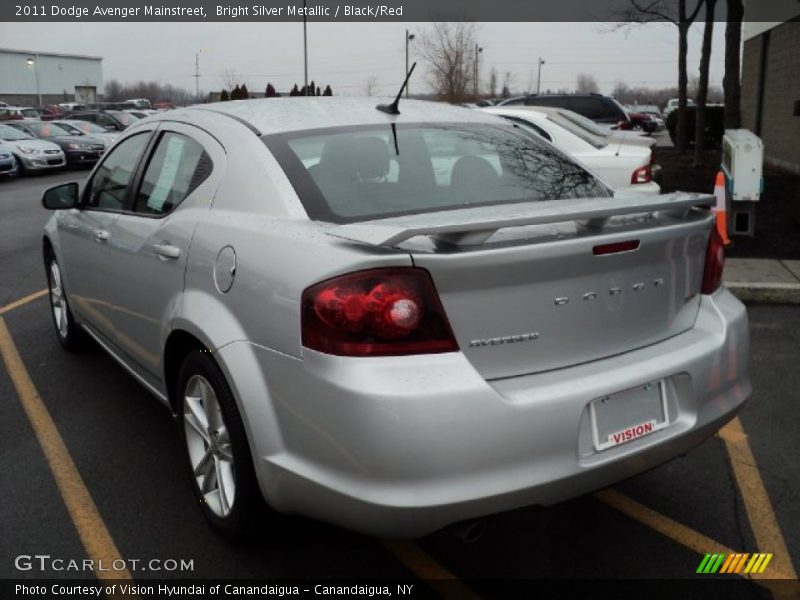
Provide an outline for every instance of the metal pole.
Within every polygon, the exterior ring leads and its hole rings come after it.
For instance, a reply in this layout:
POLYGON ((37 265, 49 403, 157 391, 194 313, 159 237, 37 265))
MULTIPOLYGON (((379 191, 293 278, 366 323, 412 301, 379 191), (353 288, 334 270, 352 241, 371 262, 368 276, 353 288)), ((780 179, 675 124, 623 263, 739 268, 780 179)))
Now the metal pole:
POLYGON ((304 56, 304 83, 305 95, 308 96, 309 95, 308 88, 308 66, 307 43, 307 0, 304 0, 303 4, 304 8, 303 19, 303 34, 304 56))
POLYGON ((195 56, 195 75, 194 75, 196 82, 196 100, 199 101, 199 76, 200 78, 199 69, 199 51, 195 56))
POLYGON ((544 63, 543 59, 540 57, 538 59, 538 65, 537 86, 537 95, 541 94, 540 93, 541 81, 541 70, 542 66, 544 63))
POLYGON ((38 106, 42 106, 42 97, 40 89, 39 77, 38 72, 38 61, 39 55, 34 53, 34 69, 36 85, 36 89, 38 100, 38 106))
MULTIPOLYGON (((409 64, 409 32, 407 28, 405 31, 405 67, 404 78, 408 74, 409 64)), ((406 98, 409 98, 409 90, 407 84, 405 92, 406 98)))

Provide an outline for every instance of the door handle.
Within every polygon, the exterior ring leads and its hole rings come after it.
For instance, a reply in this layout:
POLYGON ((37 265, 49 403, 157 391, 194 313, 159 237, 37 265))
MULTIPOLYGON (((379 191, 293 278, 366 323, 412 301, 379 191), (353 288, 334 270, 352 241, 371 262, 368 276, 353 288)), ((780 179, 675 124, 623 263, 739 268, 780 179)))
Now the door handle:
POLYGON ((162 244, 154 244, 153 247, 157 255, 162 258, 167 259, 176 259, 180 257, 180 249, 174 246, 167 243, 162 244))
POLYGON ((106 241, 110 238, 110 233, 108 231, 99 229, 94 231, 94 236, 97 241, 102 242, 106 241))

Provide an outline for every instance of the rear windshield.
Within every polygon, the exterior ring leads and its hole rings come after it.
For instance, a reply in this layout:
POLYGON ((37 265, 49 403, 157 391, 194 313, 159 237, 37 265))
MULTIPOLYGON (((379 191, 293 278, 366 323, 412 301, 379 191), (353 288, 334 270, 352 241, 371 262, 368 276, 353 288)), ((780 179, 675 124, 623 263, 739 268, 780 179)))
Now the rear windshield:
POLYGON ((583 168, 551 146, 511 125, 455 124, 450 125, 406 124, 397 126, 395 131, 388 125, 315 130, 265 136, 264 140, 285 171, 310 217, 315 220, 344 223, 472 206, 594 197, 611 197, 611 192, 583 168))
POLYGON ((28 118, 33 118, 38 119, 40 116, 39 112, 35 109, 30 108, 32 109, 24 109, 20 111, 22 115, 28 118))

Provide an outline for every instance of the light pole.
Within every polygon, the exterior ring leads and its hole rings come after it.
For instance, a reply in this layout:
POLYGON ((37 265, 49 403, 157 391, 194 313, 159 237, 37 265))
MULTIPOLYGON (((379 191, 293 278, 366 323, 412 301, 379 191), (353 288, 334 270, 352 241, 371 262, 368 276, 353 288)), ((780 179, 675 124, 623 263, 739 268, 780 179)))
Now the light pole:
POLYGON ((196 101, 200 101, 199 86, 199 80, 200 76, 199 67, 199 55, 207 50, 201 48, 195 55, 195 72, 194 77, 196 81, 196 101))
POLYGON ((303 24, 304 68, 304 85, 305 95, 308 96, 309 95, 308 84, 308 65, 307 42, 307 0, 304 0, 303 5, 304 9, 303 14, 303 24))
POLYGON ((540 93, 541 81, 541 73, 542 67, 545 63, 545 62, 540 56, 538 59, 538 64, 537 87, 537 95, 541 94, 540 93))
POLYGON ((38 100, 38 106, 42 106, 42 97, 40 87, 38 72, 38 54, 36 54, 32 57, 29 57, 26 62, 28 66, 32 66, 34 71, 35 76, 36 88, 36 92, 38 100))
POLYGON ((474 75, 474 95, 477 100, 479 87, 478 83, 479 73, 479 55, 484 49, 477 44, 475 46, 474 75))
MULTIPOLYGON (((405 69, 404 78, 407 76, 409 68, 409 42, 415 39, 415 34, 410 34, 407 28, 405 31, 405 69)), ((409 86, 407 83, 405 93, 407 99, 409 96, 409 86)))

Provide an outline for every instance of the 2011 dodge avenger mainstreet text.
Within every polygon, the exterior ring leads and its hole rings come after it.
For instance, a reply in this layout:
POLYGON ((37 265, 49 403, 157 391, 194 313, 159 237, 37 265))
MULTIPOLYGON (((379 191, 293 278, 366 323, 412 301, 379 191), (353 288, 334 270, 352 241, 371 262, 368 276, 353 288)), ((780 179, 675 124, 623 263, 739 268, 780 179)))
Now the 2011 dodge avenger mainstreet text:
POLYGON ((550 144, 495 116, 436 103, 403 100, 398 112, 369 98, 290 98, 226 102, 175 110, 139 121, 127 129, 95 168, 81 192, 75 182, 46 190, 42 204, 55 211, 44 229, 43 246, 54 325, 62 346, 72 350, 90 336, 177 416, 193 487, 209 520, 226 534, 240 534, 257 512, 297 513, 381 535, 418 536, 460 520, 527 505, 547 505, 612 484, 684 453, 732 419, 749 394, 747 315, 744 306, 721 285, 724 251, 709 208, 714 198, 697 194, 645 195, 614 193, 602 181, 550 144))

